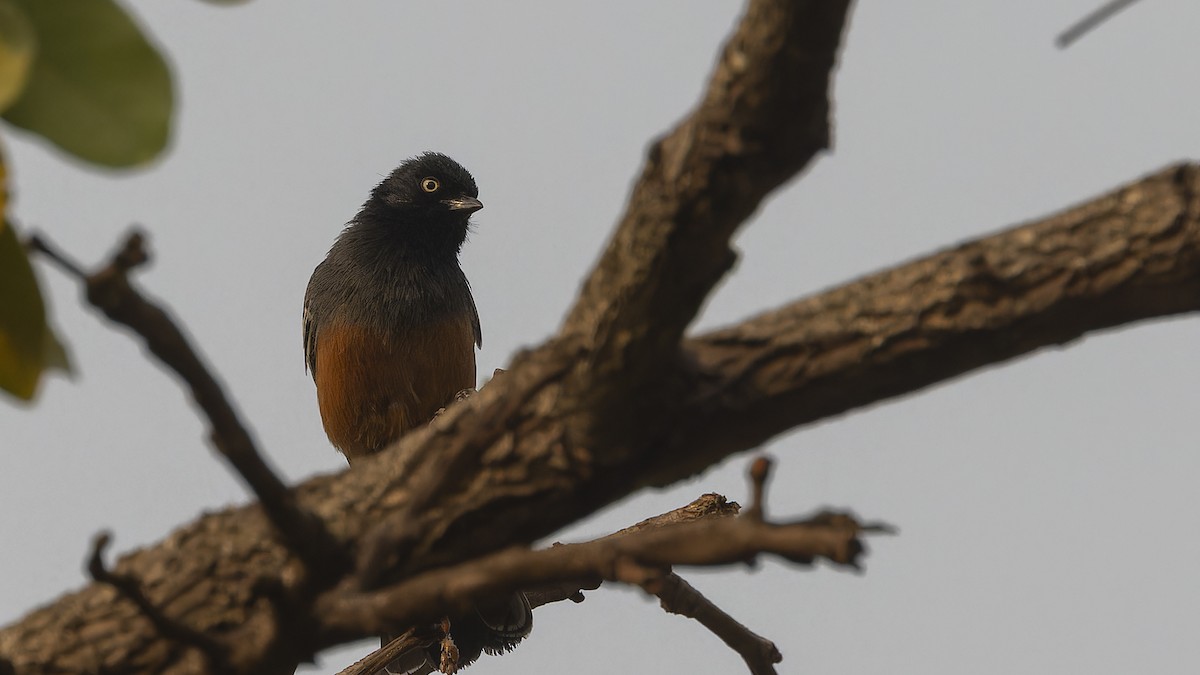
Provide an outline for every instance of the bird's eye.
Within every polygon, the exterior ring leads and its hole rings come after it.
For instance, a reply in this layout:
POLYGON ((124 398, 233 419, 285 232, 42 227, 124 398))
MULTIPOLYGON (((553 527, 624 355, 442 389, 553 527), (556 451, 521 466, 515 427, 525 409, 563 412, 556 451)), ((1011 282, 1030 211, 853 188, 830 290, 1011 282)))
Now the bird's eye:
POLYGON ((435 178, 431 177, 427 177, 421 180, 420 185, 423 191, 430 193, 436 192, 439 189, 440 185, 439 181, 435 178))

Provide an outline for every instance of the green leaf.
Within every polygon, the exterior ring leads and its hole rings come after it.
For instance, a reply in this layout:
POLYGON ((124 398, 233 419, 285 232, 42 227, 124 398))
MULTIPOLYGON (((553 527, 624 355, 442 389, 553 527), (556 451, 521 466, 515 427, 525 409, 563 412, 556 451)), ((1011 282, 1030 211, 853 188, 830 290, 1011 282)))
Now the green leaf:
MULTIPOLYGON (((28 401, 34 396, 41 373, 48 368, 57 368, 70 372, 70 367, 66 349, 46 323, 45 307, 35 276, 14 229, 4 217, 0 218, 0 388, 28 401)), ((0 217, 7 207, 6 171, 2 156, 0 158, 0 217)))
POLYGON ((106 166, 123 167, 146 163, 162 153, 169 136, 173 104, 171 77, 164 60, 115 0, 10 0, 23 9, 36 31, 38 51, 22 94, 2 115, 11 123, 41 135, 67 152, 85 160, 106 166))
POLYGON ((37 40, 32 24, 20 6, 13 0, 0 0, 0 111, 6 110, 23 90, 36 52, 37 40))
POLYGON ((42 342, 42 360, 45 370, 57 370, 69 374, 73 373, 73 368, 69 353, 65 345, 58 337, 54 330, 47 323, 42 342))
POLYGON ((64 348, 45 321, 45 310, 37 282, 25 253, 10 223, 0 223, 0 320, 0 388, 24 400, 30 400, 34 396, 42 372, 47 368, 57 367, 68 371, 69 363, 64 348))

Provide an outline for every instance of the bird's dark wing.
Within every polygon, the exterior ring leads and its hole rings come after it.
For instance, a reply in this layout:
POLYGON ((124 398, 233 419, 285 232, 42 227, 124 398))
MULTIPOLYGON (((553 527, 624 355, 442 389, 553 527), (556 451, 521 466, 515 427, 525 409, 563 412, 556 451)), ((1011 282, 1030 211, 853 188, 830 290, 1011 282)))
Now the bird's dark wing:
POLYGON ((315 334, 315 327, 312 315, 306 304, 303 313, 303 345, 305 357, 305 363, 306 371, 315 378, 316 345, 315 334))
POLYGON ((482 347, 482 337, 480 319, 473 297, 468 291, 467 297, 468 297, 470 304, 471 315, 475 341, 475 345, 480 348, 482 347))
POLYGON ((310 302, 314 287, 314 283, 324 262, 316 269, 306 289, 302 315, 302 336, 306 370, 316 380, 317 327, 316 319, 310 302))

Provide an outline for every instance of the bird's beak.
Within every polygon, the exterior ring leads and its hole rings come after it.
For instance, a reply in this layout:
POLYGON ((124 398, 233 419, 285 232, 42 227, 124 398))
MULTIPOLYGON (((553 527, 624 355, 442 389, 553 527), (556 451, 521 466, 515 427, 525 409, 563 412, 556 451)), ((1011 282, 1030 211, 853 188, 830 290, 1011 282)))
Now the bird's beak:
POLYGON ((463 195, 455 198, 447 199, 441 201, 452 211, 466 211, 468 214, 473 213, 483 208, 483 204, 478 199, 463 195))

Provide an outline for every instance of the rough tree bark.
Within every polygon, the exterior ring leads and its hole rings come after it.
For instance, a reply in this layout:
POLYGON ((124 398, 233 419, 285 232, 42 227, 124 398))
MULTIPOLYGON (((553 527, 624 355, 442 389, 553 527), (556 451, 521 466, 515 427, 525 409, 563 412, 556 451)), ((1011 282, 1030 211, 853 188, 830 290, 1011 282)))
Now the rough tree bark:
MULTIPOLYGON (((522 547, 643 486, 670 484, 783 431, 1107 327, 1200 309, 1200 168, 1177 165, 1069 211, 893 268, 703 336, 683 336, 703 300, 733 261, 729 238, 766 195, 793 176, 829 143, 828 92, 849 1, 753 0, 723 51, 701 102, 674 130, 654 144, 616 232, 556 338, 516 358, 508 374, 379 456, 337 475, 317 477, 295 487, 295 503, 318 517, 333 540, 329 564, 315 565, 310 552, 292 553, 258 505, 206 514, 155 546, 125 556, 113 571, 139 582, 144 595, 165 615, 222 646, 220 661, 185 639, 165 637, 144 612, 109 583, 94 583, 60 598, 0 631, 0 669, 23 673, 288 673, 317 650, 428 617, 531 580, 514 578, 503 556, 529 555, 522 547), (407 604, 383 603, 418 577, 437 590, 407 604), (454 566, 477 577, 495 569, 501 581, 456 588, 454 566)), ((651 564, 727 561, 715 552, 705 559, 686 546, 658 542, 651 564)), ((778 551, 784 547, 758 541, 752 550, 778 551)))

